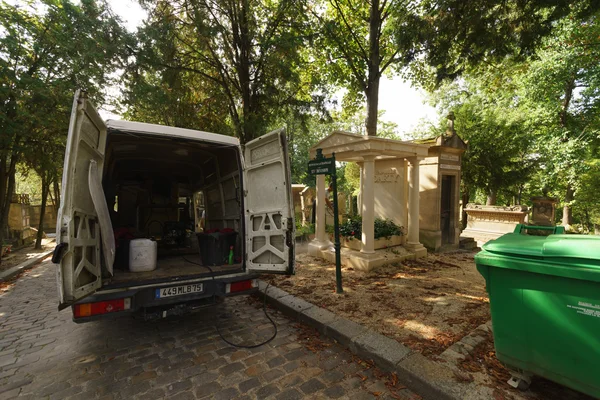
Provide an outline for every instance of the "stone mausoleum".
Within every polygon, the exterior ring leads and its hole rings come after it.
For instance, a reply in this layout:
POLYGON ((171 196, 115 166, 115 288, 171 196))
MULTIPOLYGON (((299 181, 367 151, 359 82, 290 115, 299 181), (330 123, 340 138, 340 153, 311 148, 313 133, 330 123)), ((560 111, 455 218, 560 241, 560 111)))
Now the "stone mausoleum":
MULTIPOLYGON (((317 149, 321 149, 324 157, 331 157, 334 153, 337 161, 357 162, 361 171, 358 211, 362 216, 362 240, 358 250, 343 249, 342 258, 345 263, 359 269, 367 269, 409 258, 418 258, 427 255, 426 247, 435 251, 445 245, 458 246, 460 229, 459 194, 461 157, 467 146, 454 131, 452 118, 446 133, 436 138, 409 142, 336 131, 311 148, 310 158, 315 158, 317 149), (393 220, 397 225, 403 226, 406 234, 398 248, 376 249, 374 235, 374 221, 376 217, 393 220)), ((309 254, 333 261, 334 247, 325 232, 325 176, 317 175, 316 237, 309 245, 309 254)))

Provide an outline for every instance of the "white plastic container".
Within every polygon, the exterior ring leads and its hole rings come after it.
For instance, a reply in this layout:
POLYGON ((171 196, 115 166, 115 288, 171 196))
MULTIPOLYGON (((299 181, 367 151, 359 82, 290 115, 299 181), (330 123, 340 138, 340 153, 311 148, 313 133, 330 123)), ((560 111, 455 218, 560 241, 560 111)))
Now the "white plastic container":
POLYGON ((129 270, 133 272, 138 272, 151 271, 156 269, 157 255, 157 242, 149 239, 135 239, 130 241, 129 258, 129 270))

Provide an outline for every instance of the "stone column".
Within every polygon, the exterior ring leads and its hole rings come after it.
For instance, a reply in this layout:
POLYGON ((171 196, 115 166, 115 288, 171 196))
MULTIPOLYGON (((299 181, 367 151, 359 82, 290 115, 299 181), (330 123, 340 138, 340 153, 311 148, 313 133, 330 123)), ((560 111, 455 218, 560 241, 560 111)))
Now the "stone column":
POLYGON ((374 179, 374 162, 375 156, 364 156, 364 161, 361 176, 362 192, 361 196, 362 208, 362 240, 361 253, 374 253, 374 179))
POLYGON ((408 233, 406 247, 416 253, 418 257, 426 254, 426 250, 420 242, 419 239, 419 222, 420 184, 420 170, 419 165, 422 158, 413 157, 408 159, 410 166, 409 180, 408 219, 408 233))
POLYGON ((320 242, 326 242, 326 235, 325 208, 326 204, 325 199, 325 175, 317 175, 316 180, 316 208, 317 206, 315 217, 316 218, 315 225, 316 240, 320 242))
POLYGON ((363 185, 364 179, 363 180, 364 169, 364 165, 359 165, 360 170, 359 179, 359 192, 357 198, 357 214, 362 216, 362 200, 363 198, 362 194, 364 189, 363 185))

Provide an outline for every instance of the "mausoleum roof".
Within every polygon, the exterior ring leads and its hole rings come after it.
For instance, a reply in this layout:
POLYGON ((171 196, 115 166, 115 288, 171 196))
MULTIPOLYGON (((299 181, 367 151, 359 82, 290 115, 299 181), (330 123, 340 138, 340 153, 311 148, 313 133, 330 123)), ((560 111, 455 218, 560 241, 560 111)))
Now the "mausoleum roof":
POLYGON ((336 161, 363 161, 363 157, 368 156, 375 156, 376 159, 395 158, 422 157, 427 157, 429 145, 372 136, 360 135, 342 131, 334 131, 328 136, 313 146, 310 151, 310 158, 316 157, 316 149, 321 148, 325 157, 330 157, 332 153, 335 153, 336 161))

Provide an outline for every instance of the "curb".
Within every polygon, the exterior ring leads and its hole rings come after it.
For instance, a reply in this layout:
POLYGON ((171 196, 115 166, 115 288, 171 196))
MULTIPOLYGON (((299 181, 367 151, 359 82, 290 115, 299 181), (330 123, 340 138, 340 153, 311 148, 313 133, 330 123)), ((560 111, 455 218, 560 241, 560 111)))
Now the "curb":
POLYGON ((42 260, 53 253, 53 250, 49 250, 37 256, 18 265, 0 273, 0 282, 3 282, 12 278, 25 270, 29 269, 42 260))
POLYGON ((425 399, 438 400, 461 400, 469 398, 477 398, 476 388, 471 385, 458 382, 450 366, 434 362, 396 341, 349 320, 294 296, 274 286, 269 286, 264 282, 259 279, 259 291, 266 296, 268 302, 288 316, 300 322, 316 328, 320 333, 335 340, 360 357, 373 360, 377 366, 383 370, 396 373, 399 383, 419 394, 425 399))

